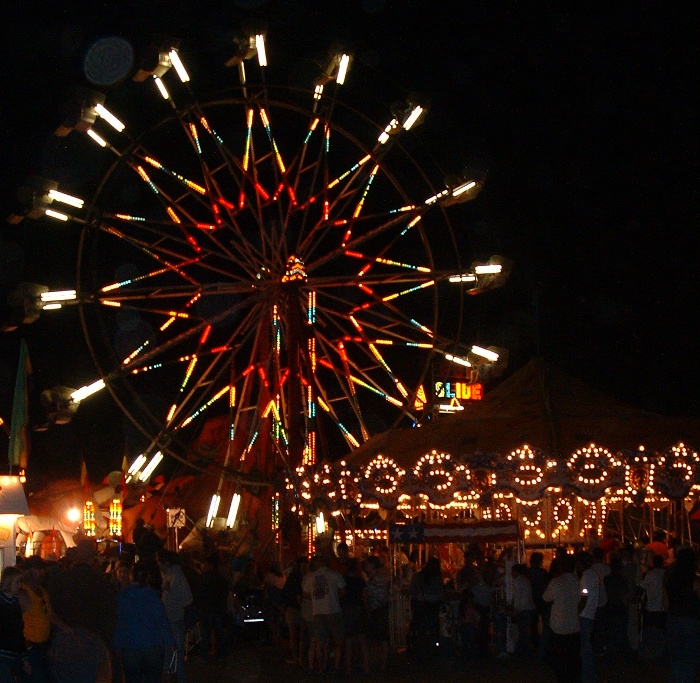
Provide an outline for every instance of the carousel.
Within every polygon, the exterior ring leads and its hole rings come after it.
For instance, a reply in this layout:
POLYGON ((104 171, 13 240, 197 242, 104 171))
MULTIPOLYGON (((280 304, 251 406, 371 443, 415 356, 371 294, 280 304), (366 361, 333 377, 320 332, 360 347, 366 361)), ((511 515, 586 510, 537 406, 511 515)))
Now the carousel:
POLYGON ((394 430, 373 439, 341 463, 298 468, 286 485, 298 514, 321 517, 345 535, 389 541, 390 524, 471 525, 487 522, 518 522, 526 546, 587 545, 610 532, 620 541, 639 542, 660 528, 677 541, 694 542, 692 516, 700 489, 700 458, 692 446, 700 435, 698 420, 654 415, 616 401, 536 359, 512 376, 461 416, 449 416, 419 428, 394 430))

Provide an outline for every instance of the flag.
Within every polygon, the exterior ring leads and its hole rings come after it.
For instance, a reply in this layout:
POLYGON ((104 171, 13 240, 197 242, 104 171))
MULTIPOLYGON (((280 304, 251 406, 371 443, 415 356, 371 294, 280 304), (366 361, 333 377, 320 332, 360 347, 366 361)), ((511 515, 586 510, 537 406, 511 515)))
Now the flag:
POLYGON ((80 482, 87 500, 91 500, 91 493, 90 482, 89 482, 86 464, 84 458, 81 462, 80 482))
POLYGON ((127 491, 127 487, 126 478, 128 470, 128 460, 126 454, 124 454, 121 468, 120 489, 120 497, 123 502, 126 497, 127 491))
POLYGON ((390 543, 424 543, 424 524, 417 523, 415 524, 391 524, 389 530, 389 539, 390 543))
POLYGON ((26 469, 28 459, 29 443, 28 420, 28 400, 29 386, 32 370, 26 342, 22 339, 17 372, 11 420, 9 448, 9 461, 10 469, 26 469))

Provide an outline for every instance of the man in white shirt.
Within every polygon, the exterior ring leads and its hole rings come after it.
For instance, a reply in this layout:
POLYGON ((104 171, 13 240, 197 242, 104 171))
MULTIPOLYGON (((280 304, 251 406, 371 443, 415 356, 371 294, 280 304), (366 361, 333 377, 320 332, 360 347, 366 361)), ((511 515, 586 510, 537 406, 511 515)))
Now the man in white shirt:
POLYGON ((577 568, 580 578, 579 620, 581 644, 580 650, 581 654, 581 683, 596 683, 597 679, 595 664, 595 658, 593 646, 593 634, 600 593, 600 583, 597 573, 592 569, 593 559, 591 554, 585 551, 578 554, 577 559, 577 568))
POLYGON ((575 568, 574 557, 567 555, 561 559, 559 566, 561 573, 553 577, 543 593, 543 600, 552 603, 549 620, 549 627, 551 631, 549 646, 552 660, 552 666, 556 674, 558 683, 574 683, 579 680, 580 634, 579 615, 578 611, 580 592, 579 580, 574 572, 575 568))
POLYGON ((611 571, 610 565, 604 561, 604 557, 605 553, 602 547, 598 546, 592 549, 593 563, 591 568, 595 571, 598 577, 599 593, 599 597, 595 620, 593 641, 594 643, 594 651, 596 655, 604 655, 605 643, 608 638, 607 633, 608 629, 607 624, 608 620, 606 610, 608 601, 605 583, 605 578, 610 575, 611 571))
POLYGON ((532 652, 531 629, 531 623, 535 615, 535 604, 532 596, 531 585, 527 575, 527 566, 523 564, 514 564, 511 571, 513 579, 512 586, 512 607, 514 614, 513 619, 518 627, 518 637, 515 648, 515 655, 528 656, 532 652))
POLYGON ((667 614, 663 602, 663 584, 665 572, 663 556, 655 555, 652 561, 652 567, 647 573, 641 582, 640 586, 645 592, 644 617, 644 628, 654 627, 665 631, 666 619, 667 614))
POLYGON ((344 578, 339 572, 329 568, 327 558, 318 557, 319 568, 306 574, 302 582, 302 588, 305 596, 310 597, 312 606, 314 638, 319 649, 317 660, 320 664, 321 673, 325 672, 328 660, 328 653, 329 639, 333 638, 334 654, 334 663, 337 674, 340 670, 341 654, 344 636, 340 599, 345 593, 346 584, 344 578))

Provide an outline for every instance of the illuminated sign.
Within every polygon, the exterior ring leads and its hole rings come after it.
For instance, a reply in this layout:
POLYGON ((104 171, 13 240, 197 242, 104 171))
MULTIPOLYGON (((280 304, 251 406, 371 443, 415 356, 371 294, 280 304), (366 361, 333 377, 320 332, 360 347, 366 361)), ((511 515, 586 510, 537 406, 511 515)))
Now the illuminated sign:
POLYGON ((464 404, 468 402, 480 400, 483 398, 483 385, 479 383, 473 383, 457 380, 441 381, 435 382, 434 388, 435 404, 439 413, 454 413, 464 410, 464 404))
POLYGON ((473 384, 462 381, 436 381, 434 388, 436 398, 445 399, 455 399, 459 402, 466 401, 473 401, 482 400, 483 396, 483 385, 479 383, 473 384))

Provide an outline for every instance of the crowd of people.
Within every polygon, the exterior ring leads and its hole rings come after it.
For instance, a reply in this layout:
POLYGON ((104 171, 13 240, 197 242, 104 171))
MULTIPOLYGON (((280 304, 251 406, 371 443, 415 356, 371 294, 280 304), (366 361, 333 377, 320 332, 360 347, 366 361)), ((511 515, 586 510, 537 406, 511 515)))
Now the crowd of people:
POLYGON ((10 683, 18 679, 30 683, 94 683, 99 680, 129 683, 161 683, 165 669, 170 669, 179 683, 184 683, 185 609, 194 602, 190 586, 179 564, 177 555, 161 548, 155 556, 135 562, 133 557, 111 564, 101 562, 93 542, 87 542, 71 549, 61 561, 44 561, 40 557, 18 558, 17 566, 5 567, 0 578, 0 683, 10 683))
POLYGON ((544 554, 536 551, 530 554, 529 565, 513 562, 498 563, 495 572, 490 560, 469 551, 465 554, 465 564, 455 579, 460 593, 461 649, 465 657, 474 659, 492 654, 499 658, 536 656, 552 667, 559 683, 594 683, 607 663, 627 657, 657 658, 668 652, 673 682, 696 682, 700 670, 700 583, 697 572, 698 556, 692 547, 678 545, 672 552, 666 544, 664 532, 657 532, 652 541, 636 546, 615 544, 608 547, 604 543, 574 552, 559 547, 547 570, 543 567, 544 554), (507 591, 509 567, 511 583, 507 591))
POLYGON ((251 557, 223 557, 214 551, 198 557, 177 555, 157 544, 99 562, 93 543, 81 543, 58 562, 45 562, 38 557, 18 558, 18 566, 5 568, 0 579, 0 681, 92 683, 97 680, 118 683, 161 683, 165 671, 171 680, 186 683, 185 658, 195 653, 208 658, 222 657, 248 621, 261 627, 256 635, 285 653, 287 664, 314 672, 344 676, 386 672, 391 643, 405 640, 408 656, 418 663, 447 655, 468 665, 501 659, 537 657, 551 666, 559 682, 593 683, 608 659, 669 653, 672 681, 695 681, 700 669, 700 583, 695 550, 680 545, 671 553, 661 533, 641 547, 601 543, 587 550, 558 548, 547 568, 543 552, 530 552, 527 564, 518 561, 511 546, 499 556, 470 545, 457 572, 433 555, 420 563, 416 554, 379 546, 361 557, 353 557, 346 543, 319 547, 313 558, 299 557, 283 569, 275 561, 263 568, 251 557), (397 598, 409 607, 406 620, 397 617, 397 598))

